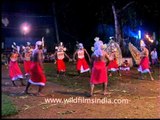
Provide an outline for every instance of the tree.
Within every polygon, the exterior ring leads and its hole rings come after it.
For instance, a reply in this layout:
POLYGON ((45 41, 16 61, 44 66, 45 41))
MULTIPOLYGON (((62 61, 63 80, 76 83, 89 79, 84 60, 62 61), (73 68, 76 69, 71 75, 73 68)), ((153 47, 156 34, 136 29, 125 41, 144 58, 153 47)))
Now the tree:
POLYGON ((133 1, 131 2, 130 2, 120 9, 118 10, 119 9, 116 10, 114 2, 112 5, 112 10, 114 17, 115 31, 115 36, 116 42, 118 42, 123 52, 124 45, 123 44, 122 32, 120 26, 120 15, 124 10, 128 8, 128 6, 129 6, 135 2, 133 1))
POLYGON ((52 5, 53 9, 54 21, 55 28, 56 34, 57 43, 61 42, 59 40, 59 35, 57 23, 56 16, 55 6, 55 2, 53 2, 52 5))

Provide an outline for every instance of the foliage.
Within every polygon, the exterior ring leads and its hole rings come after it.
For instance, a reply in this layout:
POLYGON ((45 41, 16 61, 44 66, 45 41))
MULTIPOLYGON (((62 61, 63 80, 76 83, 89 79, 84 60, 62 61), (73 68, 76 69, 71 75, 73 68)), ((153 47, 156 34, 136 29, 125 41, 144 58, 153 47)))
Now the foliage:
POLYGON ((8 96, 4 94, 2 94, 2 111, 1 109, 2 113, 2 117, 3 116, 13 115, 19 112, 18 111, 17 109, 8 96))

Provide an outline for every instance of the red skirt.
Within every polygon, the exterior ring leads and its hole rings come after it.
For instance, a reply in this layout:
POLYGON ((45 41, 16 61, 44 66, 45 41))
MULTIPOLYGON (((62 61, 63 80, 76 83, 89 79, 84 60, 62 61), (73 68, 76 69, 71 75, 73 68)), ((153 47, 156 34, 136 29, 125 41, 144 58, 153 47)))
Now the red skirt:
POLYGON ((31 65, 30 73, 31 77, 29 80, 29 81, 31 84, 44 86, 46 82, 46 78, 43 71, 41 65, 40 67, 40 63, 36 62, 32 62, 31 65))
POLYGON ((143 57, 141 60, 140 64, 138 68, 138 71, 143 73, 151 71, 149 69, 150 66, 149 65, 149 58, 147 57, 143 57))
POLYGON ((24 61, 24 68, 26 75, 30 74, 31 61, 24 61))
POLYGON ((86 58, 81 58, 83 59, 78 59, 77 62, 76 69, 82 73, 85 72, 89 71, 89 67, 85 59, 86 58))
POLYGON ((98 84, 108 82, 108 79, 106 67, 106 63, 102 61, 96 61, 98 62, 94 62, 94 64, 92 70, 90 82, 92 84, 98 84))
POLYGON ((23 77, 22 73, 18 65, 17 61, 12 62, 14 61, 10 61, 9 66, 9 75, 12 81, 17 80, 20 78, 24 78, 23 77))
POLYGON ((65 72, 66 71, 66 67, 64 61, 62 60, 57 59, 56 64, 57 62, 57 71, 62 72, 60 71, 65 72))
POLYGON ((114 71, 118 70, 118 65, 116 60, 113 60, 109 62, 108 67, 109 72, 110 71, 114 71))

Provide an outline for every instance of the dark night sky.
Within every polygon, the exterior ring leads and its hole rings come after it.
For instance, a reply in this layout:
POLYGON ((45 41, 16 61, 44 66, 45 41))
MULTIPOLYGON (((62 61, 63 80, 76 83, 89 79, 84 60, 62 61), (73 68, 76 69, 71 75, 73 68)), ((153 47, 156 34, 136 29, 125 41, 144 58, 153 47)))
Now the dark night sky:
MULTIPOLYGON (((17 25, 19 25, 21 21, 18 21, 18 16, 21 16, 21 18, 25 18, 27 20, 29 19, 32 23, 33 27, 38 30, 37 31, 33 31, 38 34, 38 31, 42 31, 38 35, 45 31, 46 27, 49 28, 54 26, 53 17, 53 12, 52 3, 55 2, 55 5, 57 21, 60 37, 64 41, 65 41, 65 37, 69 37, 69 39, 83 41, 83 40, 92 39, 96 35, 95 30, 95 29, 99 23, 112 24, 114 25, 113 16, 111 7, 111 3, 114 1, 116 8, 121 8, 129 2, 131 1, 135 1, 135 3, 130 6, 136 10, 137 18, 143 21, 143 25, 145 29, 152 31, 159 31, 159 24, 160 20, 159 13, 159 8, 160 4, 159 4, 158 0, 39 0, 3 0, 1 6, 2 17, 9 16, 11 17, 10 23, 8 27, 12 28, 14 27, 18 29, 17 25), (34 17, 23 17, 24 15, 29 16, 36 16, 34 17)), ((7 28, 6 32, 9 31, 7 28)), ((8 35, 11 33, 7 34, 8 35)))

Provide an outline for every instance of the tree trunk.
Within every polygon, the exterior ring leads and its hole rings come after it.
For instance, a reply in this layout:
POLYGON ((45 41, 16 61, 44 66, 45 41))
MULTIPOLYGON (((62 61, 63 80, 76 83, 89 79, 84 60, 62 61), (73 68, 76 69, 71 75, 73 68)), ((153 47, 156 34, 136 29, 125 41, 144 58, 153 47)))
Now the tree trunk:
POLYGON ((117 41, 120 45, 122 38, 121 34, 120 25, 118 19, 118 15, 115 8, 114 4, 112 4, 112 11, 114 16, 115 30, 115 35, 116 43, 117 41))
POLYGON ((59 36, 57 23, 56 17, 55 4, 53 1, 52 5, 53 9, 54 21, 55 29, 56 35, 57 43, 59 43, 59 36))

